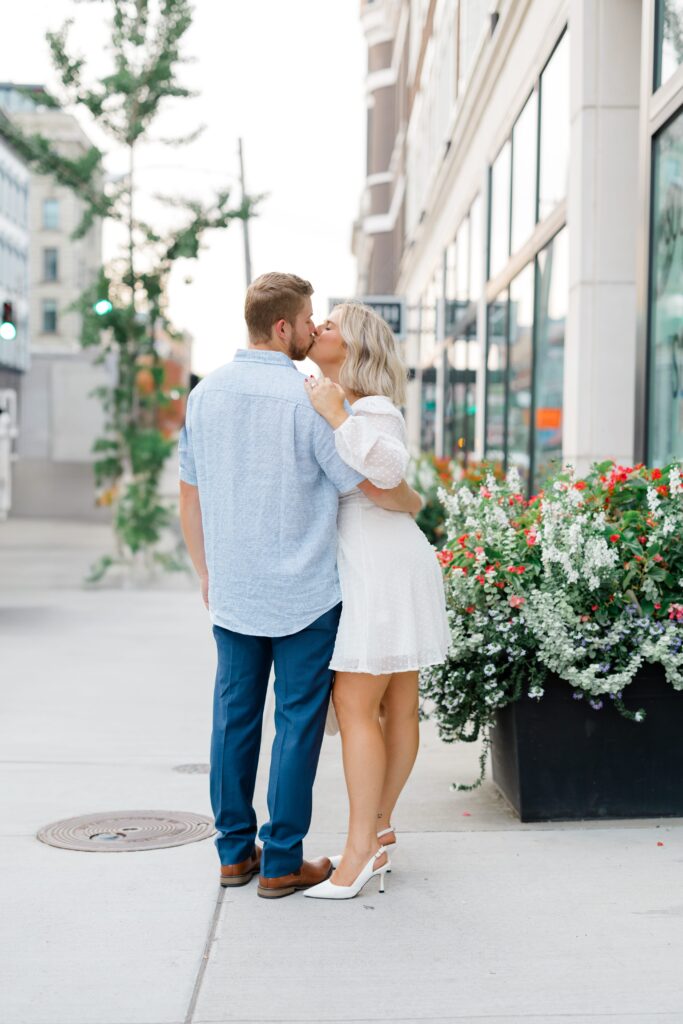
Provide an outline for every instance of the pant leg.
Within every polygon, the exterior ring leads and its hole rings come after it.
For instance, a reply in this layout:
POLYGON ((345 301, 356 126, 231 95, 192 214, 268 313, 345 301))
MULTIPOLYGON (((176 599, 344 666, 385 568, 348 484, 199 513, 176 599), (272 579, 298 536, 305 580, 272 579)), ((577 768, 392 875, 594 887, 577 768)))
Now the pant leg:
POLYGON ((266 877, 277 877, 297 870, 303 861, 303 839, 309 829, 312 811, 312 789, 318 764, 332 682, 332 673, 328 667, 332 656, 341 610, 340 603, 297 634, 272 639, 275 668, 275 719, 276 733, 272 751, 268 792, 269 822, 262 827, 260 835, 264 845, 261 872, 266 877))
POLYGON ((214 692, 210 761, 210 796, 218 835, 215 841, 221 864, 239 863, 249 857, 254 846, 257 824, 252 802, 260 749, 263 712, 272 659, 271 638, 242 635, 214 625, 213 632, 217 647, 218 662, 214 692))

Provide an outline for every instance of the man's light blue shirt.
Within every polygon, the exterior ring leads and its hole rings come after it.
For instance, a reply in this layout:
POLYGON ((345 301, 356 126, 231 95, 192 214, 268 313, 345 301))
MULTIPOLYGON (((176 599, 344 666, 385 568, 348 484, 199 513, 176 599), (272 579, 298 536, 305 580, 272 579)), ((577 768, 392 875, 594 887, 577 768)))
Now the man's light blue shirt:
POLYGON ((209 581, 209 607, 212 623, 245 635, 280 636, 298 632, 341 601, 336 559, 338 494, 350 491, 364 478, 342 461, 336 451, 333 431, 312 407, 304 390, 304 378, 287 355, 267 350, 239 349, 233 361, 206 376, 189 395, 185 423, 179 438, 180 479, 198 487, 209 581))

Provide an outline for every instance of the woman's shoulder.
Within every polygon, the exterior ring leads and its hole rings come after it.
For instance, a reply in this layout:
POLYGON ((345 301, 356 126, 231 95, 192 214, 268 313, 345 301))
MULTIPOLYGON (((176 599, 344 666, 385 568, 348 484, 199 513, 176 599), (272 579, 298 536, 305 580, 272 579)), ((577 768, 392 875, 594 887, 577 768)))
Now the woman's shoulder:
POLYGON ((401 412, 388 397, 381 395, 372 395, 359 398, 352 405, 353 412, 376 413, 392 415, 402 420, 404 419, 401 412))

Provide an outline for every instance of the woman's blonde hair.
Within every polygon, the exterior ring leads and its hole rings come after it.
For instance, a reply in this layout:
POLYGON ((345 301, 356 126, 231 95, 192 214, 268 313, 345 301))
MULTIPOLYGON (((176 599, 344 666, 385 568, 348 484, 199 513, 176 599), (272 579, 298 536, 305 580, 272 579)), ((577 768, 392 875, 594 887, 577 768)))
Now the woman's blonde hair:
POLYGON ((372 309, 358 302, 344 302, 335 307, 334 311, 339 312, 338 323, 339 331, 347 349, 346 358, 340 369, 339 380, 340 385, 362 397, 381 395, 388 397, 397 406, 405 405, 407 370, 400 353, 397 341, 388 323, 372 309))

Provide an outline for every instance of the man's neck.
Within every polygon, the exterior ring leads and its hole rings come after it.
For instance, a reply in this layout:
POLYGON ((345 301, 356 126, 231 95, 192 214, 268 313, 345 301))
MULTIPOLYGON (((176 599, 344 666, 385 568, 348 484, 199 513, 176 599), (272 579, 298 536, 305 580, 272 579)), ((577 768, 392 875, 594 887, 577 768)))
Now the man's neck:
POLYGON ((275 352, 283 354, 290 358, 290 354, 282 344, 278 342, 269 341, 265 342, 254 342, 249 339, 248 348, 252 350, 259 351, 275 352))

